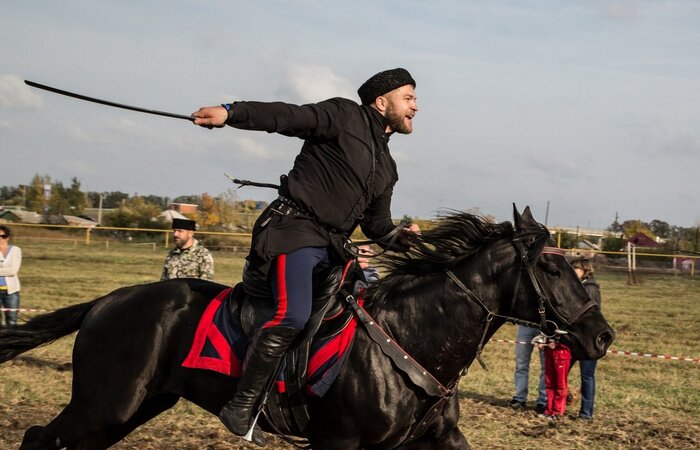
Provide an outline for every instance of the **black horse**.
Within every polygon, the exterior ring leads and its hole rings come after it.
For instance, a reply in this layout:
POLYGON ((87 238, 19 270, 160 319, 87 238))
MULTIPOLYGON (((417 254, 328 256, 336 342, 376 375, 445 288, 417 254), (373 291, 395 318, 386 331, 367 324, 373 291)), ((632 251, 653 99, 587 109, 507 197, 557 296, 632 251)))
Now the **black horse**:
MULTIPOLYGON (((438 394, 427 392, 413 373, 401 371, 372 338, 366 328, 358 328, 355 343, 338 377, 324 397, 308 398, 311 420, 304 434, 314 449, 469 449, 469 444, 457 425, 459 413, 458 381, 491 336, 507 320, 544 326, 548 333, 558 330, 562 342, 569 346, 575 359, 596 359, 604 356, 614 334, 597 307, 592 305, 576 275, 561 253, 553 249, 547 229, 534 221, 528 207, 522 216, 514 210, 515 223, 492 224, 468 214, 456 213, 445 216, 434 230, 426 232, 409 254, 385 256, 386 276, 368 292, 364 308, 382 330, 411 356, 401 359, 416 360, 438 387, 438 394)), ((20 449, 104 449, 115 443, 142 424, 176 404, 182 396, 215 415, 236 390, 230 377, 211 371, 181 367, 199 320, 209 301, 226 286, 198 280, 173 280, 122 288, 96 300, 39 316, 16 328, 0 331, 0 362, 79 329, 73 352, 74 379, 71 402, 48 425, 29 428, 20 449)))

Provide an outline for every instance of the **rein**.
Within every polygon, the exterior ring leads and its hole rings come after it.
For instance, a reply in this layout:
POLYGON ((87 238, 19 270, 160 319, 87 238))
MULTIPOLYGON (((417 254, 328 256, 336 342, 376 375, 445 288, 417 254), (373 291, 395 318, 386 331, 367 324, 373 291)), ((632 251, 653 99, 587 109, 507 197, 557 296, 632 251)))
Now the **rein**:
POLYGON ((409 225, 409 222, 405 220, 401 220, 393 229, 386 234, 380 237, 380 238, 354 242, 349 240, 346 241, 344 246, 345 250, 355 258, 359 257, 359 252, 357 248, 362 245, 380 244, 384 247, 381 251, 372 255, 374 257, 382 255, 390 249, 399 237, 401 231, 409 225))
MULTIPOLYGON (((430 396, 444 398, 452 396, 458 384, 460 378, 466 375, 468 367, 463 368, 456 380, 450 384, 449 388, 444 386, 426 369, 416 361, 379 327, 369 314, 358 303, 352 294, 344 292, 341 288, 340 292, 351 307, 372 340, 379 345, 383 353, 389 357, 401 371, 405 373, 415 385, 421 388, 430 396)), ((540 323, 532 322, 515 317, 498 314, 490 310, 483 301, 458 278, 451 270, 447 269, 445 273, 467 297, 477 302, 487 313, 486 323, 477 350, 476 358, 484 370, 488 369, 481 356, 492 321, 497 317, 512 323, 540 329, 543 333, 547 327, 547 323, 545 311, 545 302, 550 302, 528 259, 527 251, 520 238, 515 238, 513 242, 520 256, 521 268, 525 267, 538 298, 538 312, 540 316, 540 323)), ((552 254, 564 257, 565 252, 557 247, 544 247, 540 254, 552 254)), ((515 302, 521 277, 519 275, 511 303, 511 311, 515 302)), ((587 304, 578 311, 571 323, 591 307, 587 304)), ((560 330, 553 321, 555 329, 554 334, 563 334, 567 332, 560 330)), ((396 233, 402 226, 397 226, 388 236, 396 233)), ((350 262, 345 267, 346 273, 350 262)))
MULTIPOLYGON (((383 353, 390 358, 396 367, 408 377, 414 385, 422 389, 427 395, 437 398, 436 402, 426 410, 421 419, 415 422, 402 444, 409 442, 422 434, 442 413, 445 406, 457 391, 460 379, 467 374, 468 365, 462 369, 456 379, 446 386, 441 383, 425 368, 414 359, 379 326, 363 307, 359 305, 353 295, 341 289, 339 293, 350 306, 372 341, 379 345, 383 353)), ((513 243, 521 260, 520 273, 525 268, 538 298, 538 312, 540 316, 540 323, 533 322, 495 313, 448 268, 445 273, 459 289, 459 291, 478 303, 487 313, 486 323, 477 350, 476 358, 484 369, 488 370, 481 356, 492 321, 497 317, 516 324, 539 328, 542 332, 546 331, 548 322, 554 325, 554 334, 564 334, 567 332, 559 329, 555 323, 546 319, 545 303, 551 303, 528 258, 527 251, 520 238, 514 238, 513 243)), ((570 321, 565 320, 552 306, 554 313, 568 325, 576 320, 586 311, 596 304, 590 301, 576 312, 570 321)), ((565 257, 565 251, 555 247, 544 247, 540 254, 551 254, 565 257)), ((511 310, 513 309, 522 276, 519 274, 511 302, 511 310)), ((390 234, 398 235, 399 225, 390 234)))
MULTIPOLYGON (((537 310, 540 317, 540 323, 528 321, 515 317, 495 313, 489 309, 479 297, 472 291, 449 269, 445 271, 447 275, 466 296, 476 301, 487 313, 486 324, 477 348, 476 359, 484 370, 488 369, 481 356, 492 321, 497 317, 511 323, 539 329, 542 334, 549 338, 553 338, 558 335, 566 334, 567 332, 559 329, 556 323, 546 319, 545 303, 549 304, 554 314, 566 325, 572 325, 581 315, 597 304, 591 300, 584 305, 568 320, 559 314, 551 304, 550 299, 544 291, 542 284, 535 272, 533 266, 529 261, 528 253, 521 239, 514 237, 513 242, 521 262, 520 270, 526 269, 528 276, 537 296, 538 302, 537 310), (555 326, 552 335, 546 335, 548 322, 555 326)), ((544 246, 540 254, 550 254, 565 257, 565 251, 559 248, 544 246)), ((510 305, 510 311, 514 309, 521 278, 518 275, 510 305)), ((460 377, 465 375, 469 366, 462 370, 460 377)))

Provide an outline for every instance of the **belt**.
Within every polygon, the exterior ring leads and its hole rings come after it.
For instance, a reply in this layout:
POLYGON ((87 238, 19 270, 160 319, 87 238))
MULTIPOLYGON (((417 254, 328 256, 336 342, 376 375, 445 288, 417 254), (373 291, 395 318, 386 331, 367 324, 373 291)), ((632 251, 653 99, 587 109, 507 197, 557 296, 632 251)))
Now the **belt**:
POLYGON ((277 200, 281 203, 281 207, 274 208, 275 211, 284 215, 297 215, 302 214, 310 217, 317 221, 319 219, 312 213, 300 206, 293 200, 283 196, 278 196, 277 200))
POLYGON ((321 221, 316 215, 297 204, 294 200, 288 198, 280 195, 277 199, 280 203, 280 205, 271 207, 273 212, 283 215, 304 215, 314 220, 318 224, 330 232, 336 234, 342 234, 344 233, 331 226, 321 221))

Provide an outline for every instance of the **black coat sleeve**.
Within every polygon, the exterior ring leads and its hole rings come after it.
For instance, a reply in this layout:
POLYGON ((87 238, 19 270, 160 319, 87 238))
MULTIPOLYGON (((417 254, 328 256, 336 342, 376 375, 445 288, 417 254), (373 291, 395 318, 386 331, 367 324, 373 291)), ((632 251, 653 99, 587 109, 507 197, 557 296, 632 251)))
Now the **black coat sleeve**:
POLYGON ((591 283, 584 283, 584 287, 590 299, 595 301, 599 307, 601 304, 601 298, 600 289, 596 282, 591 283))
POLYGON ((331 99, 315 104, 297 105, 280 102, 265 102, 245 101, 232 103, 229 113, 227 124, 235 128, 247 130, 264 131, 303 139, 316 138, 330 139, 336 136, 339 132, 338 124, 342 123, 344 115, 349 112, 348 100, 340 99, 331 99))
MULTIPOLYGON (((364 212, 364 217, 360 222, 361 231, 370 239, 378 239, 386 235, 394 229, 395 225, 391 219, 391 200, 393 192, 393 186, 390 186, 376 198, 364 212)), ((396 241, 389 249, 395 251, 407 251, 410 247, 406 246, 396 241)), ((383 248, 387 248, 386 244, 379 243, 383 248)))

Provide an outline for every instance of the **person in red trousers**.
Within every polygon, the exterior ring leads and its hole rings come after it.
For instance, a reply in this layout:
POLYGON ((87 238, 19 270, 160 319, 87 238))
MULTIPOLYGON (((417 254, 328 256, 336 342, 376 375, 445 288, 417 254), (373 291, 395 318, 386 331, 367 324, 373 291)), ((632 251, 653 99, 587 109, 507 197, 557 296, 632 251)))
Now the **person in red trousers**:
POLYGON ((547 397, 547 405, 544 412, 544 416, 552 421, 561 418, 565 412, 568 389, 568 373, 571 362, 571 354, 569 348, 563 344, 550 340, 538 342, 538 348, 544 348, 545 358, 545 381, 547 397))

